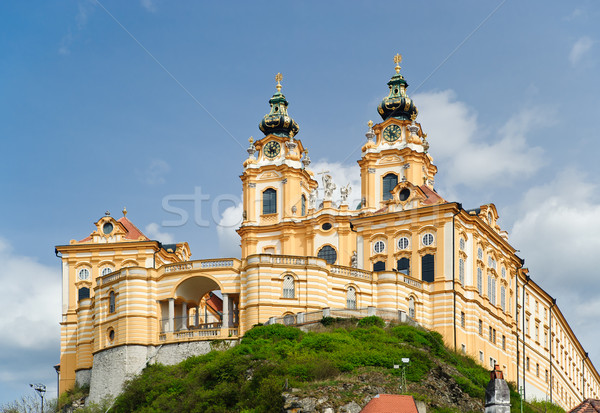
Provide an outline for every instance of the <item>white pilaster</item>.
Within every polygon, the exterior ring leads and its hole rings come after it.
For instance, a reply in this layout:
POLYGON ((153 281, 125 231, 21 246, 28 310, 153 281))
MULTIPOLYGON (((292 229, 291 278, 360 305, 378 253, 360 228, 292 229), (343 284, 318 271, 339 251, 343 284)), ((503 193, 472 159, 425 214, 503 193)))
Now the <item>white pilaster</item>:
POLYGON ((168 316, 169 318, 169 331, 173 333, 175 326, 175 321, 174 317, 175 311, 175 302, 174 298, 169 298, 168 316))
POLYGON ((229 328, 229 309, 230 303, 228 294, 224 293, 223 294, 223 304, 222 309, 223 307, 222 324, 222 328, 229 328))

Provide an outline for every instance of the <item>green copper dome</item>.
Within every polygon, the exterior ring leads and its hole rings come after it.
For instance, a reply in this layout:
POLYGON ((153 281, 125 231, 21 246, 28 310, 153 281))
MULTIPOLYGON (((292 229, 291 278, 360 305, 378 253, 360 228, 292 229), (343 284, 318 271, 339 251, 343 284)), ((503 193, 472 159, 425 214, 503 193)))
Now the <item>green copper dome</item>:
POLYGON ((281 92, 281 87, 280 82, 282 78, 281 73, 276 76, 278 90, 269 101, 271 108, 269 114, 265 115, 259 125, 260 130, 266 135, 264 136, 271 134, 282 137, 287 137, 294 136, 299 132, 299 127, 295 120, 288 115, 287 110, 288 102, 285 97, 281 92))
POLYGON ((411 120, 413 116, 417 115, 418 111, 412 100, 407 96, 406 91, 408 84, 400 73, 400 67, 398 64, 401 59, 398 54, 395 59, 396 63, 396 73, 387 84, 390 90, 389 95, 383 99, 381 103, 378 106, 378 111, 384 121, 392 117, 401 120, 411 120))

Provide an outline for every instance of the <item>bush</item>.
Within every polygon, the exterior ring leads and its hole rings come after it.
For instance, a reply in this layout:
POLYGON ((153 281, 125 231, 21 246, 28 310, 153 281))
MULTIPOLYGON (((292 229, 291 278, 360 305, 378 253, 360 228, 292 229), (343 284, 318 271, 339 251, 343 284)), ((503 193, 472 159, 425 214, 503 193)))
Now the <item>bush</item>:
POLYGON ((385 326, 385 321, 379 317, 375 316, 371 316, 361 319, 358 323, 358 327, 363 328, 372 326, 376 326, 382 328, 386 327, 385 326))

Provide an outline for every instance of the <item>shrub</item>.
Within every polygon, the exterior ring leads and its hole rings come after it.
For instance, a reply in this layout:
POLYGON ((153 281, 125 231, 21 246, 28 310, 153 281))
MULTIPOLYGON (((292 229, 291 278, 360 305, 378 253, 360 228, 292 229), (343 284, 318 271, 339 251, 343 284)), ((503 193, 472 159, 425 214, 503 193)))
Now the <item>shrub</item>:
POLYGON ((385 326, 385 322, 382 318, 375 316, 371 316, 360 319, 358 323, 358 327, 365 328, 365 327, 376 326, 382 328, 386 327, 385 326))

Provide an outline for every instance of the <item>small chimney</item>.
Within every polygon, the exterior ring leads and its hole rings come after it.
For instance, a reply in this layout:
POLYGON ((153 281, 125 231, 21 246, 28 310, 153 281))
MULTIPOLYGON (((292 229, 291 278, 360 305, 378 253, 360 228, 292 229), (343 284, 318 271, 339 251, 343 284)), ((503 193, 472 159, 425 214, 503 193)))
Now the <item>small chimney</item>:
POLYGON ((503 372, 500 370, 499 365, 495 365, 494 370, 490 372, 490 381, 487 386, 485 397, 485 413, 510 413, 510 392, 507 384, 503 377, 503 372))

